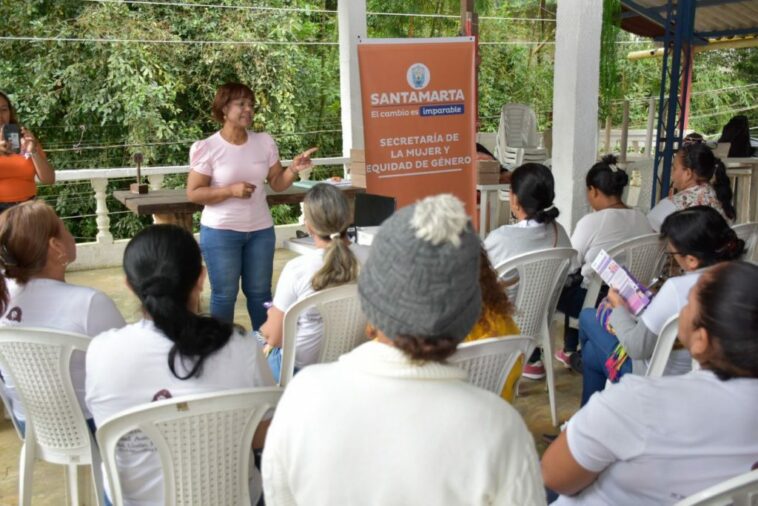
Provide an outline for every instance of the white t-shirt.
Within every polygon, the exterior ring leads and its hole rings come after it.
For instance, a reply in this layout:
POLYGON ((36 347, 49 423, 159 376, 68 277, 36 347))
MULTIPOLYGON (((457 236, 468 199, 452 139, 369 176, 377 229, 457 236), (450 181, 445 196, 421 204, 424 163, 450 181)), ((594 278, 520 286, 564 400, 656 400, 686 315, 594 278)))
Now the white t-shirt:
POLYGON ((195 142, 190 149, 190 168, 196 172, 211 177, 210 187, 215 188, 245 181, 256 186, 250 199, 229 198, 220 203, 205 205, 201 218, 201 224, 212 228, 245 232, 250 232, 270 228, 273 224, 267 202, 264 181, 267 177, 270 169, 279 159, 277 146, 269 134, 247 131, 247 141, 241 145, 235 145, 224 140, 218 132, 203 140, 195 142))
POLYGON ((664 219, 678 210, 670 198, 665 198, 658 202, 648 214, 647 218, 652 229, 657 232, 660 231, 664 219))
MULTIPOLYGON (((689 293, 699 278, 703 271, 699 270, 670 278, 665 282, 650 304, 641 314, 640 318, 647 328, 655 334, 659 335, 666 321, 673 316, 679 313, 686 304, 689 293)), ((686 349, 678 349, 672 351, 664 373, 668 375, 684 374, 692 368, 691 356, 686 349)), ((650 360, 644 360, 645 371, 649 365, 650 360)))
POLYGON ((568 445, 574 459, 586 470, 601 473, 596 481, 579 494, 572 497, 561 496, 555 505, 621 505, 672 504, 699 491, 750 470, 758 459, 758 379, 736 379, 721 381, 709 370, 697 370, 685 375, 654 378, 625 375, 619 384, 594 395, 586 405, 569 420, 567 431, 568 445))
POLYGON ((572 247, 578 251, 578 262, 582 265, 581 272, 586 279, 593 271, 590 265, 601 249, 607 249, 629 239, 643 235, 653 233, 645 215, 637 209, 614 209, 610 208, 588 214, 578 221, 571 237, 572 247))
POLYGON ((558 223, 554 221, 555 227, 551 224, 545 224, 530 220, 523 220, 515 224, 502 226, 490 232, 484 241, 484 245, 491 262, 494 267, 515 256, 534 251, 556 247, 571 247, 571 242, 564 228, 558 223))
MULTIPOLYGON (((7 326, 39 327, 71 332, 93 337, 106 330, 122 327, 126 324, 121 314, 111 299, 103 293, 97 290, 50 279, 32 279, 23 286, 8 280, 9 300, 7 312, 0 320, 0 325, 7 326)), ((70 372, 74 388, 86 418, 92 418, 84 403, 85 386, 85 354, 81 352, 73 352, 70 364, 70 372)), ((4 371, 0 371, 5 381, 5 389, 12 405, 14 416, 21 421, 25 420, 25 415, 12 380, 4 371)))
MULTIPOLYGON (((205 359, 201 376, 183 380, 176 378, 169 369, 167 357, 173 344, 150 320, 143 320, 120 329, 108 331, 94 338, 88 350, 86 364, 87 373, 86 400, 97 426, 114 414, 139 405, 163 399, 242 388, 248 388, 273 385, 273 379, 255 338, 234 332, 227 345, 205 359)), ((124 437, 118 445, 117 461, 126 505, 154 506, 163 505, 163 486, 159 459, 150 441, 140 432, 133 432, 124 437)), ((183 375, 187 372, 178 358, 176 364, 177 372, 183 375)), ((261 488, 259 482, 253 490, 252 500, 256 500, 261 488)))
POLYGON ((312 365, 299 373, 288 386, 278 406, 267 436, 262 467, 267 504, 354 505, 544 505, 545 495, 533 440, 518 412, 496 395, 467 383, 465 371, 448 365, 431 362, 415 365, 398 349, 372 340, 356 348, 333 363, 312 365))
MULTIPOLYGON (((314 274, 322 268, 325 249, 317 249, 290 260, 284 267, 279 278, 273 299, 273 305, 282 312, 286 312, 295 302, 315 293, 311 284, 314 274)), ((323 330, 323 322, 321 316, 315 308, 309 308, 299 315, 296 343, 295 367, 299 369, 303 367, 315 363, 318 357, 323 330)), ((370 250, 368 247, 351 244, 350 248, 361 265, 366 261, 370 250)))

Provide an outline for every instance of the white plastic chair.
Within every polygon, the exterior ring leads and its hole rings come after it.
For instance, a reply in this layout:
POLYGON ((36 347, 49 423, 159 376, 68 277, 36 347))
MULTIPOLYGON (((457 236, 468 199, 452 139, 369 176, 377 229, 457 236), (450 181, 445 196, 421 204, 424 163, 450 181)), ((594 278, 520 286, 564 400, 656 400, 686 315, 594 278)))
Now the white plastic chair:
POLYGON ((515 271, 518 275, 518 284, 514 304, 517 310, 514 319, 523 335, 534 336, 541 347, 546 371, 552 421, 554 426, 558 425, 553 364, 553 348, 549 324, 553 318, 560 293, 564 285, 572 259, 576 258, 578 252, 571 248, 552 248, 522 254, 507 260, 496 267, 498 274, 501 278, 515 271))
POLYGON ((544 162, 547 158, 547 150, 539 145, 539 134, 537 130, 537 121, 536 114, 530 106, 523 104, 505 104, 501 110, 495 153, 496 158, 504 165, 509 167, 518 166, 527 162, 544 162))
POLYGON ((678 313, 666 321, 663 326, 660 333, 646 372, 646 376, 657 378, 662 377, 674 345, 678 332, 678 323, 679 315, 678 313))
POLYGON ((758 506, 758 469, 753 471, 743 474, 708 488, 676 503, 675 506, 758 506))
POLYGON ((755 257, 756 251, 758 248, 758 222, 751 222, 749 223, 740 224, 732 227, 738 237, 745 241, 746 252, 743 258, 746 260, 751 260, 755 257))
MULTIPOLYGON (((632 238, 606 249, 606 252, 620 263, 641 283, 647 286, 658 273, 665 248, 665 241, 661 240, 658 234, 653 233, 632 238)), ((594 307, 603 282, 598 274, 593 272, 591 276, 583 306, 585 308, 594 307)))
POLYGON ((535 345, 534 338, 527 336, 509 336, 483 339, 460 344, 455 354, 448 359, 449 363, 467 371, 469 382, 479 387, 494 393, 500 396, 509 375, 520 357, 526 355, 535 345))
POLYGON ((77 478, 77 466, 90 464, 96 501, 100 504, 103 491, 99 452, 79 404, 70 375, 69 362, 74 351, 86 352, 91 339, 86 336, 48 329, 9 327, 1 327, 0 332, 0 363, 13 381, 26 415, 24 442, 21 451, 19 470, 19 503, 25 506, 30 505, 34 461, 38 459, 47 462, 66 466, 71 504, 79 505, 77 478))
POLYGON ((142 405, 119 413, 106 420, 97 430, 97 436, 110 489, 110 498, 115 506, 124 504, 117 462, 117 446, 122 437, 131 431, 140 430, 153 442, 160 460, 163 477, 164 505, 219 505, 237 506, 250 504, 249 473, 253 436, 263 416, 276 406, 282 393, 280 387, 252 388, 173 398, 142 405))
POLYGON ((336 361, 341 355, 350 351, 367 340, 365 333, 367 321, 361 309, 356 283, 352 283, 335 287, 325 289, 302 299, 291 306, 285 313, 283 323, 282 362, 279 386, 285 387, 291 380, 294 374, 297 327, 298 316, 308 308, 315 307, 320 314, 323 322, 323 334, 317 363, 336 361))

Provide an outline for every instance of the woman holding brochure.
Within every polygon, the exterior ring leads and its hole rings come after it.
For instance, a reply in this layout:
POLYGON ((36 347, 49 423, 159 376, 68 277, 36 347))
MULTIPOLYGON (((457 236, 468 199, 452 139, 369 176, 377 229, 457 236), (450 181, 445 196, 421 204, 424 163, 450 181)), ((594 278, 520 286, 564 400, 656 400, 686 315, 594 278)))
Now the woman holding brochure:
MULTIPOLYGON (((736 260, 743 254, 745 244, 736 235, 719 212, 708 206, 696 206, 675 213, 666 218, 661 228, 661 236, 668 241, 667 252, 685 273, 667 280, 647 307, 636 318, 626 302, 617 291, 610 289, 607 302, 613 307, 605 327, 598 321, 596 310, 589 308, 582 311, 579 320, 579 337, 583 352, 583 379, 582 406, 587 403, 592 394, 603 389, 607 379, 617 380, 626 373, 644 374, 647 366, 646 361, 651 357, 659 334, 665 322, 679 311, 686 302, 688 292, 697 281, 703 269, 719 262, 736 260)), ((686 350, 680 349, 673 352, 665 371, 665 375, 682 374, 690 370, 691 358, 686 350)))
POLYGON ((318 148, 312 148, 297 156, 286 169, 281 165, 276 144, 269 134, 250 131, 253 117, 254 95, 250 88, 240 83, 227 83, 218 88, 212 107, 213 118, 223 125, 221 130, 206 139, 194 143, 190 150, 190 171, 187 182, 188 200, 205 206, 201 216, 200 245, 207 268, 211 286, 210 312, 213 316, 228 322, 233 321, 235 304, 240 284, 247 299, 247 307, 253 329, 257 330, 267 317, 263 303, 271 300, 271 286, 275 240, 273 221, 267 205, 264 181, 276 192, 285 191, 298 177, 298 173, 311 167, 310 157, 318 148))
POLYGON ((741 261, 720 264, 706 270, 692 289, 679 316, 678 339, 702 368, 685 375, 654 378, 628 376, 616 386, 598 394, 571 418, 566 429, 546 451, 542 459, 542 477, 547 488, 562 495, 552 505, 671 505, 704 489, 751 470, 758 454, 758 357, 758 293, 755 289, 758 279, 758 266, 741 261))

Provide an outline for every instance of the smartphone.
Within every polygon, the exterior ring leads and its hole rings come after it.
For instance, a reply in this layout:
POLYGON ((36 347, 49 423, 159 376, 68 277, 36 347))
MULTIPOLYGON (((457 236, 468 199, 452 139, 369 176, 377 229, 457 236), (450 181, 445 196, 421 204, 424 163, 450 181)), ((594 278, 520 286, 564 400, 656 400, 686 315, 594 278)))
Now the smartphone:
POLYGON ((21 150, 21 133, 20 129, 18 125, 9 123, 10 124, 6 124, 2 127, 4 140, 9 143, 10 151, 14 153, 19 154, 21 150))

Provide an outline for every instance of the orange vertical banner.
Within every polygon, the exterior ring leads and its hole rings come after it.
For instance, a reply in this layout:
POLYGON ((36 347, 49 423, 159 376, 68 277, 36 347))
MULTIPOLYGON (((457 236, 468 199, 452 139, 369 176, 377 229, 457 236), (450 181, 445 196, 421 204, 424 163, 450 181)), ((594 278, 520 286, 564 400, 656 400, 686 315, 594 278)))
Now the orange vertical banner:
POLYGON ((429 195, 452 193, 463 201, 470 216, 476 218, 475 93, 475 44, 473 36, 437 39, 383 39, 361 40, 358 49, 364 128, 367 190, 371 193, 395 197, 399 208, 429 195))

